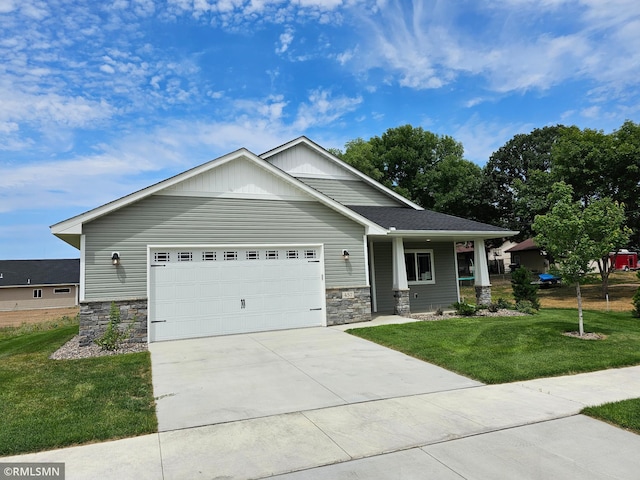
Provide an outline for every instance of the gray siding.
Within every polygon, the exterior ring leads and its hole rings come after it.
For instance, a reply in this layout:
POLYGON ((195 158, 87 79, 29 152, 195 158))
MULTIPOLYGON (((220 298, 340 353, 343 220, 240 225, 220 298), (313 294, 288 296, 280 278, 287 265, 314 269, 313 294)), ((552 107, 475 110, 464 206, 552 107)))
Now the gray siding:
POLYGON ((86 240, 85 256, 86 276, 85 300, 146 298, 147 244, 324 244, 326 287, 366 286, 363 244, 364 228, 331 209, 315 202, 304 202, 164 196, 152 196, 85 225, 83 229, 86 240), (117 268, 111 265, 110 257, 114 250, 120 252, 121 266, 117 268), (342 257, 343 248, 350 252, 350 259, 347 263, 342 257))
POLYGON ((326 179, 310 178, 298 178, 299 180, 344 205, 388 206, 393 207, 400 207, 404 206, 400 202, 360 180, 353 181, 349 180, 326 179))
MULTIPOLYGON (((432 249, 434 253, 434 262, 435 284, 417 285, 409 285, 411 308, 411 312, 432 311, 440 307, 445 309, 458 300, 456 283, 457 279, 455 269, 453 244, 449 243, 441 243, 431 242, 427 246, 426 242, 415 243, 405 242, 404 249, 432 249)), ((393 312, 394 306, 392 275, 392 247, 390 242, 374 243, 375 278, 376 286, 377 308, 378 313, 386 313, 393 312)))

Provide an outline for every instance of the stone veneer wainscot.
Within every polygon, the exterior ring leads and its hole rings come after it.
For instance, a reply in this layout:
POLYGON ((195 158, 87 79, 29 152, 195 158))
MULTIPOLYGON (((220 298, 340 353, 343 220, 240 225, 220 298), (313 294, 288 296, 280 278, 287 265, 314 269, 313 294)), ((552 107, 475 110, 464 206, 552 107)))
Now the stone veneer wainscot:
POLYGON ((81 346, 85 346, 89 345, 97 338, 104 334, 110 320, 111 303, 115 303, 118 307, 120 311, 121 321, 121 328, 131 328, 130 337, 127 341, 137 343, 143 343, 147 342, 147 299, 132 299, 134 300, 102 301, 89 301, 81 302, 80 306, 79 335, 79 342, 81 346), (129 327, 132 323, 133 327, 129 327))
POLYGON ((371 321, 371 296, 370 287, 345 287, 343 288, 330 288, 326 290, 327 325, 336 325, 368 321, 371 321), (343 292, 353 292, 353 298, 343 298, 343 292))

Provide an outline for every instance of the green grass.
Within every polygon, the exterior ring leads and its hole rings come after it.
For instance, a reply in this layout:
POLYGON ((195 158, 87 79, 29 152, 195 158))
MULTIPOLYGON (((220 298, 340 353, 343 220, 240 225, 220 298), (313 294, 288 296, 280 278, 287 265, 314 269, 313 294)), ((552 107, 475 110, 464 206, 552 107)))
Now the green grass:
POLYGON ((347 330, 352 334, 403 352, 414 357, 439 365, 447 369, 489 384, 502 383, 640 364, 640 321, 623 312, 585 312, 585 331, 601 333, 608 337, 604 340, 585 340, 563 336, 564 332, 577 330, 577 314, 575 310, 545 309, 536 315, 521 317, 478 317, 450 319, 433 322, 422 322, 347 330))
POLYGON ((148 352, 78 360, 51 360, 47 357, 79 331, 77 325, 51 326, 24 333, 19 329, 1 329, 0 334, 0 456, 45 450, 77 444, 139 435, 158 431, 152 390, 150 357, 148 352))
POLYGON ((640 435, 640 399, 631 399, 618 402, 610 403, 595 407, 587 407, 581 413, 588 415, 597 419, 602 420, 633 432, 640 435))

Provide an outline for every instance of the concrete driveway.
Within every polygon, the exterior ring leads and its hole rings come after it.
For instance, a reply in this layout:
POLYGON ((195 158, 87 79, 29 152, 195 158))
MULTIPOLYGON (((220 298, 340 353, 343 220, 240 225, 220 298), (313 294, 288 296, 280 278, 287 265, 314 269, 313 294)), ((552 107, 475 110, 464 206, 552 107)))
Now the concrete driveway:
POLYGON ((157 398, 157 414, 160 432, 357 403, 361 402, 475 387, 482 384, 451 372, 331 328, 302 329, 154 343, 150 345, 154 394, 157 398))

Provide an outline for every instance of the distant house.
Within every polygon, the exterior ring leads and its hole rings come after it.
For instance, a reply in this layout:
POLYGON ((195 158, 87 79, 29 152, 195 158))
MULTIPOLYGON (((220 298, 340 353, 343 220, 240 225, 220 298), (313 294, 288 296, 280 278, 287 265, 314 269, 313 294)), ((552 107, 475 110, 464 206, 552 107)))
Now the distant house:
MULTIPOLYGON (((511 256, 509 249, 517 244, 510 240, 505 240, 498 246, 487 249, 487 255, 489 274, 501 274, 510 272, 511 256)), ((472 242, 459 243, 456 247, 459 277, 472 277, 474 270, 474 248, 472 242)))
POLYGON ((72 307, 78 305, 80 276, 80 264, 79 259, 51 259, 47 260, 0 260, 0 311, 72 307))
POLYGON ((505 251, 511 254, 511 268, 515 269, 522 265, 534 273, 547 273, 549 269, 549 261, 545 253, 540 247, 536 245, 533 238, 529 238, 505 251))

